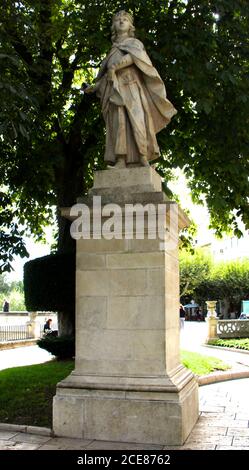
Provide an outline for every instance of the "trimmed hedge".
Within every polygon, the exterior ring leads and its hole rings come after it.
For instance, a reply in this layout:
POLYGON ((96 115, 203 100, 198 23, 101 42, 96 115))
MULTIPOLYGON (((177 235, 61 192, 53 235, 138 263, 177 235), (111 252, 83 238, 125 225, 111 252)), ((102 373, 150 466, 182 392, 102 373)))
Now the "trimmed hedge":
POLYGON ((49 335, 37 341, 39 347, 46 350, 59 359, 72 359, 75 355, 75 340, 74 336, 67 336, 67 335, 56 337, 49 335))
POLYGON ((220 339, 210 340, 208 343, 208 344, 221 347, 225 347, 238 349, 245 350, 249 351, 249 338, 227 338, 225 339, 220 339))
POLYGON ((26 263, 24 267, 24 291, 26 308, 30 311, 43 311, 74 312, 75 308, 75 253, 64 253, 62 254, 53 254, 32 260, 26 263))

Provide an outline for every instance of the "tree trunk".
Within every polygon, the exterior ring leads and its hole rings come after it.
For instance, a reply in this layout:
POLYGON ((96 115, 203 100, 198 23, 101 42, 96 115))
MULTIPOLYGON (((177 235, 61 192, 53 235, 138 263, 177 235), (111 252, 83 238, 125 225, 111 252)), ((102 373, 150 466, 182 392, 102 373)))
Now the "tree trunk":
POLYGON ((58 312, 58 332, 59 336, 66 335, 75 335, 75 311, 70 311, 72 312, 58 312))
MULTIPOLYGON (((61 215, 61 208, 70 207, 77 202, 77 197, 83 194, 83 173, 82 164, 83 156, 81 155, 74 154, 74 156, 68 147, 64 159, 64 168, 59 171, 57 183, 57 211, 58 233, 58 238, 57 253, 72 253, 72 256, 75 256, 76 246, 75 240, 71 236, 70 231, 71 221, 62 216, 61 215), (81 167, 78 166, 81 159, 81 167)), ((60 312, 59 317, 59 335, 66 335, 74 334, 75 330, 75 300, 74 303, 73 310, 69 312, 68 311, 60 312)))
POLYGON ((223 308, 222 312, 223 316, 224 319, 228 319, 228 312, 230 304, 230 303, 228 298, 224 298, 223 301, 223 308))
POLYGON ((71 221, 68 220, 61 216, 61 208, 70 207, 76 203, 79 196, 83 195, 84 188, 83 171, 83 166, 82 164, 83 156, 77 152, 73 153, 72 149, 67 146, 64 158, 64 167, 58 172, 57 189, 57 211, 58 233, 58 246, 57 248, 58 252, 67 252, 71 251, 75 252, 75 241, 70 234, 70 229, 71 221))

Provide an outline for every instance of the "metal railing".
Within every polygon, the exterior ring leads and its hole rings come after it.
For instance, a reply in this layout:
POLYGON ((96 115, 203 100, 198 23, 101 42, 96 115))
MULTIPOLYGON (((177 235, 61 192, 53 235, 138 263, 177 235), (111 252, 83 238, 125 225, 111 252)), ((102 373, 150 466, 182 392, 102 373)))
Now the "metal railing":
POLYGON ((0 326, 0 342, 16 341, 21 340, 30 339, 32 338, 30 330, 27 325, 3 325, 5 326, 0 326))

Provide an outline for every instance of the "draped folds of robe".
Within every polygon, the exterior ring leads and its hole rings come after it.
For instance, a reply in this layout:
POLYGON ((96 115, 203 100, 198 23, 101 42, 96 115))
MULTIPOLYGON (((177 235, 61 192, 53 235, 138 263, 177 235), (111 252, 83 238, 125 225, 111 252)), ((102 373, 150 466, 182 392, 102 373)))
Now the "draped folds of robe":
POLYGON ((117 158, 123 156, 127 163, 139 163, 139 156, 144 155, 149 161, 159 157, 159 150, 156 138, 156 134, 170 122, 172 116, 177 112, 166 96, 165 86, 157 71, 153 66, 141 42, 134 38, 127 38, 120 42, 114 43, 110 52, 102 64, 96 85, 97 93, 101 101, 102 111, 106 125, 106 138, 105 161, 110 162, 115 162, 117 158), (111 66, 119 63, 126 54, 130 55, 133 60, 132 64, 115 72, 113 81, 108 80, 106 72, 111 66))

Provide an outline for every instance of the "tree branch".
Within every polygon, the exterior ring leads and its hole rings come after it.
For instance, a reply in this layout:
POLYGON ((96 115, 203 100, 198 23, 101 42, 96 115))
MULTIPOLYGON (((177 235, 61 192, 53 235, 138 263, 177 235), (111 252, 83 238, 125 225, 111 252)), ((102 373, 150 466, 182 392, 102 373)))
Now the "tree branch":
POLYGON ((39 18, 39 28, 41 37, 39 42, 40 48, 40 52, 39 56, 40 60, 45 61, 51 65, 52 61, 52 58, 54 51, 52 43, 52 33, 51 16, 52 0, 43 0, 38 18, 39 18))
POLYGON ((68 142, 71 149, 75 144, 75 141, 80 139, 81 128, 82 128, 84 122, 84 118, 86 118, 88 110, 91 108, 93 100, 95 99, 95 96, 91 95, 86 96, 84 94, 78 106, 72 123, 70 129, 69 137, 68 142))
POLYGON ((191 281, 187 281, 184 287, 182 292, 180 294, 180 298, 185 294, 189 286, 190 282, 191 281))
POLYGON ((82 49, 82 45, 79 45, 74 59, 72 63, 70 65, 69 58, 70 57, 64 58, 66 57, 60 57, 59 51, 57 51, 57 56, 59 60, 62 70, 63 74, 61 87, 62 93, 66 93, 70 90, 74 76, 74 73, 78 66, 80 59, 80 54, 82 49))
POLYGON ((20 37, 19 37, 16 26, 13 21, 6 23, 4 30, 6 32, 14 49, 19 56, 25 63, 30 68, 33 64, 33 59, 32 55, 20 37))

